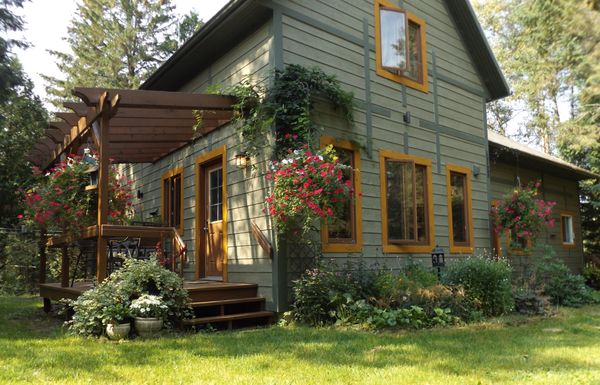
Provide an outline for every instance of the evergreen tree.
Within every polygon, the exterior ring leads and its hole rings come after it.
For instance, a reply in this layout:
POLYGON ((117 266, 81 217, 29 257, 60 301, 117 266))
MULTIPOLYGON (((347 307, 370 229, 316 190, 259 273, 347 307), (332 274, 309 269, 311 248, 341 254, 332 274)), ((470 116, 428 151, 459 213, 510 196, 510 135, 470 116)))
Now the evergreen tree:
POLYGON ((181 27, 174 14, 174 6, 165 0, 84 0, 78 6, 66 39, 73 53, 50 51, 56 58, 58 67, 64 77, 60 78, 44 76, 48 84, 47 91, 53 104, 60 108, 63 102, 72 98, 70 92, 76 86, 136 89, 165 60, 174 52, 183 40, 196 30, 199 22, 197 14, 193 13, 183 18, 185 24, 181 27))
MULTIPOLYGON (((33 85, 24 73, 19 62, 12 52, 11 47, 25 47, 26 43, 22 41, 10 40, 0 37, 0 226, 7 226, 16 223, 18 208, 19 190, 25 183, 30 174, 26 158, 34 143, 41 135, 46 123, 46 113, 39 99, 33 93, 33 85)), ((23 0, 3 0, 0 4, 0 32, 21 31, 23 25, 22 19, 14 15, 12 9, 22 6, 23 0)))

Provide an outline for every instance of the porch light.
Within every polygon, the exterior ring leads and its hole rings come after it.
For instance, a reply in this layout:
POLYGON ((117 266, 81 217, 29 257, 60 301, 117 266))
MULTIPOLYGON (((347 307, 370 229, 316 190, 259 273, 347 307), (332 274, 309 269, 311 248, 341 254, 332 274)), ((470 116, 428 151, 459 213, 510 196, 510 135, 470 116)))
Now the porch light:
POLYGON ((441 279, 441 268, 446 266, 445 265, 445 254, 443 248, 439 247, 439 245, 435 245, 437 246, 432 250, 431 256, 432 260, 432 267, 437 268, 438 279, 441 279))
POLYGON ((236 154, 235 159, 236 157, 236 166, 241 169, 244 169, 250 166, 250 158, 249 154, 245 152, 241 152, 241 153, 236 154))

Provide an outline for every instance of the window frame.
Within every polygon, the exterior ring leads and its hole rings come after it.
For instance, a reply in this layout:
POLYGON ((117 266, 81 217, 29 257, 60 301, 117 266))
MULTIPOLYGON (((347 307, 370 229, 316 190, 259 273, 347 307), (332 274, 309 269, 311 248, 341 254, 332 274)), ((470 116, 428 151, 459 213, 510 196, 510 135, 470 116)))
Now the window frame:
POLYGON ((382 247, 383 253, 431 253, 435 243, 435 229, 433 204, 432 165, 431 159, 385 150, 380 150, 379 154, 381 220, 382 247), (398 241, 390 242, 388 234, 387 191, 387 180, 385 168, 385 163, 387 159, 409 162, 414 162, 415 166, 419 165, 425 168, 426 185, 425 206, 427 210, 426 220, 427 218, 428 244, 400 243, 398 241))
POLYGON ((353 185, 355 196, 353 202, 354 224, 354 236, 351 242, 330 242, 327 223, 321 223, 321 247, 323 252, 335 253, 346 252, 358 252, 362 251, 363 244, 362 213, 361 184, 360 163, 361 157, 359 149, 348 140, 342 140, 327 136, 321 136, 320 141, 320 147, 323 148, 329 145, 352 152, 353 169, 353 185))
POLYGON ((474 249, 474 225, 472 203, 472 190, 471 186, 472 172, 470 168, 451 164, 446 164, 446 187, 447 199, 448 221, 448 229, 449 247, 450 253, 473 253, 474 249), (456 174, 461 174, 465 176, 465 213, 467 224, 467 235, 468 241, 466 242, 454 243, 454 237, 451 188, 451 177, 453 173, 456 174))
POLYGON ((376 68, 376 74, 380 76, 425 93, 428 93, 427 53, 426 48, 426 24, 424 19, 418 17, 404 9, 386 0, 375 0, 374 4, 375 46, 376 68), (420 32, 420 41, 418 45, 420 50, 421 62, 420 69, 421 77, 420 81, 388 70, 382 64, 382 60, 381 55, 382 51, 381 44, 381 30, 380 9, 383 8, 399 11, 405 13, 406 17, 407 51, 407 64, 410 57, 410 50, 408 50, 408 38, 410 25, 411 23, 419 26, 420 32))
POLYGON ((184 171, 183 167, 177 167, 164 173, 161 178, 161 221, 169 227, 169 217, 167 213, 167 207, 165 207, 165 203, 167 191, 165 189, 165 182, 173 180, 175 177, 179 176, 181 183, 180 194, 180 222, 178 227, 176 227, 177 231, 180 235, 184 235, 184 171))
POLYGON ((576 244, 575 224, 574 219, 575 217, 573 212, 565 211, 561 211, 560 214, 560 227, 561 243, 562 247, 567 248, 573 248, 577 245, 576 244), (563 221, 563 217, 569 217, 571 220, 571 226, 572 234, 571 232, 572 238, 572 242, 568 243, 569 242, 565 242, 564 235, 563 221))

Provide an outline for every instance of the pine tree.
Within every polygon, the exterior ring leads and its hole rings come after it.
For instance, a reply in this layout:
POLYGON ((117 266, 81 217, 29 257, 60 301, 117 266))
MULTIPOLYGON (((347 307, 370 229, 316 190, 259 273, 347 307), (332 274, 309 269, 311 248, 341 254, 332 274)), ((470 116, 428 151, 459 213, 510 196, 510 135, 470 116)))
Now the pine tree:
MULTIPOLYGON (((19 201, 19 190, 26 181, 29 175, 29 169, 26 158, 34 143, 41 135, 46 123, 46 112, 39 99, 33 93, 33 85, 23 71, 20 63, 11 50, 12 47, 26 47, 27 43, 22 41, 5 39, 0 36, 0 226, 7 226, 16 223, 18 207, 15 203, 19 201)), ((3 0, 0 4, 0 32, 23 30, 23 21, 13 13, 13 8, 22 6, 24 0, 3 0)))
POLYGON ((182 31, 174 14, 174 6, 164 0, 84 0, 78 6, 77 11, 68 30, 67 40, 72 53, 50 51, 56 58, 58 67, 64 77, 60 79, 45 75, 45 79, 49 84, 47 91, 52 103, 60 109, 63 102, 72 98, 71 91, 75 86, 94 87, 121 88, 135 89, 165 60, 169 57, 187 36, 181 36, 180 32, 191 34, 197 29, 188 25, 198 21, 197 15, 193 14, 185 18, 187 25, 182 31))

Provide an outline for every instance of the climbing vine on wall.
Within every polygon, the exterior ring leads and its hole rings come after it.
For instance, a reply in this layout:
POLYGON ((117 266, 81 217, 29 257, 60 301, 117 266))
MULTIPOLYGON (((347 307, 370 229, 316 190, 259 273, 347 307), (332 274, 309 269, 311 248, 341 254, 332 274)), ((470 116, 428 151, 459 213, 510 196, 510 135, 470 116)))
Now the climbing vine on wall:
POLYGON ((315 135, 318 129, 311 116, 313 111, 316 98, 324 98, 343 114, 347 122, 351 123, 353 119, 353 94, 343 90, 334 76, 325 74, 322 70, 316 67, 308 68, 298 65, 288 65, 282 70, 275 70, 271 86, 265 86, 265 82, 254 84, 248 80, 242 82, 224 91, 237 97, 239 102, 234 106, 237 114, 238 125, 245 149, 251 155, 255 155, 264 150, 268 143, 268 136, 271 131, 275 139, 274 155, 278 159, 282 159, 288 154, 288 150, 298 149, 307 143, 310 147, 315 141, 315 135))

